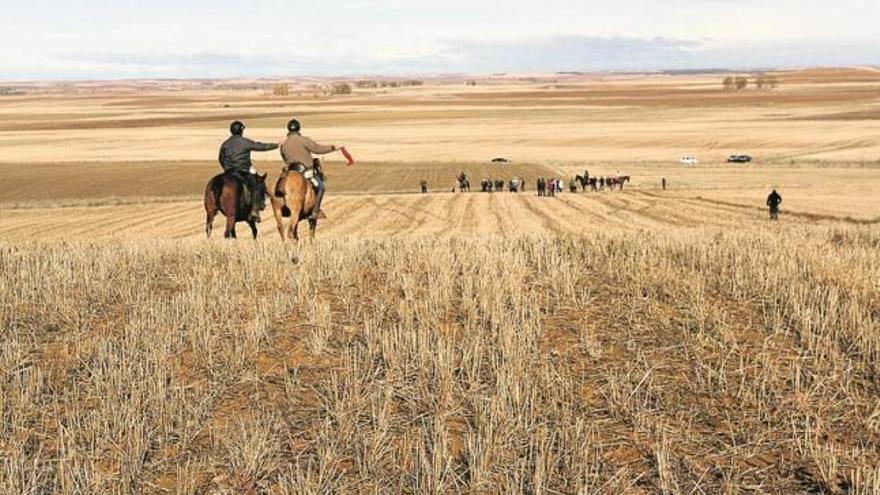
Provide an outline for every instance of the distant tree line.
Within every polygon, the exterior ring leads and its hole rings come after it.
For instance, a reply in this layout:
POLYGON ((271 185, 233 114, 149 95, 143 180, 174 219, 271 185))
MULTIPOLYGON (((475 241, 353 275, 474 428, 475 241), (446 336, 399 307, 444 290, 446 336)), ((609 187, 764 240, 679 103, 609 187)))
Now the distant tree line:
POLYGON ((390 88, 420 86, 424 84, 422 80, 409 80, 397 81, 393 80, 389 81, 385 80, 380 81, 374 80, 361 80, 355 82, 355 87, 362 89, 390 88))
MULTIPOLYGON (((417 80, 387 81, 365 80, 360 80, 353 83, 345 82, 340 82, 329 85, 313 84, 306 85, 306 89, 310 91, 316 91, 324 94, 337 95, 347 95, 352 94, 355 88, 361 89, 378 88, 389 88, 420 86, 424 84, 423 81, 417 80)), ((287 96, 291 94, 290 84, 282 83, 267 85, 266 90, 275 96, 287 96)))
POLYGON ((14 87, 0 87, 0 96, 9 96, 24 95, 25 91, 20 88, 14 87))
POLYGON ((749 84, 752 84, 757 90, 766 89, 775 89, 779 86, 779 81, 777 77, 773 75, 766 75, 762 74, 757 76, 752 80, 744 76, 727 76, 723 79, 722 84, 725 91, 740 91, 748 88, 749 84))
POLYGON ((332 86, 331 90, 331 94, 336 95, 347 95, 351 94, 353 90, 351 85, 348 83, 337 83, 332 86))

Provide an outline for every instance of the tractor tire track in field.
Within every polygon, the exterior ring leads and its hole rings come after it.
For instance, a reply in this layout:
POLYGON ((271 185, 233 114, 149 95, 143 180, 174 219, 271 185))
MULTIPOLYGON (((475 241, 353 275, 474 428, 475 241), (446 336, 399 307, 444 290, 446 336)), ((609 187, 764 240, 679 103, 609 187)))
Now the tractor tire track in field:
POLYGON ((607 198, 608 204, 620 210, 628 212, 638 218, 633 220, 649 227, 653 225, 665 225, 681 227, 694 226, 701 224, 719 225, 714 216, 710 216, 687 214, 680 206, 671 208, 666 204, 656 198, 647 197, 641 193, 636 192, 623 195, 617 195, 607 198))
MULTIPOLYGON (((708 210, 721 211, 728 213, 735 213, 744 219, 752 219, 756 216, 745 212, 752 211, 766 213, 766 208, 762 206, 747 205, 734 202, 698 197, 685 197, 663 198, 663 199, 687 204, 698 205, 708 210)), ((854 218, 850 216, 840 216, 782 209, 783 215, 813 222, 820 221, 838 222, 855 225, 871 225, 880 224, 880 217, 875 217, 870 219, 854 218)), ((657 194, 646 192, 641 193, 645 195, 660 198, 657 194)))
MULTIPOLYGON (((581 194, 564 193, 554 198, 539 198, 530 194, 482 193, 334 196, 325 203, 329 218, 319 223, 317 238, 415 236, 506 235, 526 233, 586 233, 610 229, 684 228, 707 226, 720 227, 741 225, 762 220, 758 214, 763 208, 717 200, 657 194, 640 191, 581 194)), ((0 236, 5 240, 137 240, 204 237, 204 212, 200 202, 194 200, 159 204, 131 204, 112 206, 19 209, 0 212, 0 236)), ((798 224, 821 221, 863 225, 880 223, 880 219, 865 220, 784 210, 783 215, 798 224)), ((273 214, 267 211, 259 228, 264 239, 279 238, 273 214)), ((222 236, 223 216, 214 221, 214 236, 222 236)), ((237 229, 242 238, 250 236, 246 225, 239 224, 237 229)), ((302 222, 301 238, 306 234, 308 223, 302 222)))

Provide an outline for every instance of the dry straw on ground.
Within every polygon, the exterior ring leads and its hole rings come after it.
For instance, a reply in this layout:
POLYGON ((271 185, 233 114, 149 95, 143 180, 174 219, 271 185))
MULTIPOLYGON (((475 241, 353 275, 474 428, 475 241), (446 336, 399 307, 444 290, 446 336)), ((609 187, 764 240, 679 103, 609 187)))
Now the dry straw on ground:
POLYGON ((0 246, 0 390, 0 493, 676 493, 809 492, 870 494, 880 492, 880 403, 878 397, 880 238, 875 227, 797 227, 770 231, 699 229, 552 237, 422 240, 326 241, 291 249, 274 244, 172 241, 119 244, 26 244, 0 246))

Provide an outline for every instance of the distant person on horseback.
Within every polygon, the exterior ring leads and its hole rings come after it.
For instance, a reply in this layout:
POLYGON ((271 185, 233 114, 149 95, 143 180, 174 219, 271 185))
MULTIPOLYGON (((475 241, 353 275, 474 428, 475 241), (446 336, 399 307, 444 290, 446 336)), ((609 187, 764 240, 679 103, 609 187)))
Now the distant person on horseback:
POLYGON ((766 203, 769 208, 769 215, 771 220, 778 220, 779 210, 779 206, 782 202, 782 198, 780 194, 774 189, 773 189, 769 196, 768 194, 766 203))
POLYGON ((466 192, 464 191, 470 192, 469 181, 465 173, 461 171, 456 180, 457 181, 457 185, 459 192, 466 192))
POLYGON ((287 125, 288 134, 285 141, 281 146, 281 154, 285 164, 285 169, 294 169, 304 174, 316 189, 316 204, 309 217, 310 220, 317 220, 321 213, 320 209, 325 189, 324 177, 319 167, 316 167, 312 154, 326 154, 339 150, 338 146, 318 144, 313 140, 300 134, 301 124, 297 119, 291 119, 287 125))
POLYGON ((254 200, 253 195, 257 188, 257 172, 253 166, 250 155, 251 151, 268 151, 277 149, 280 145, 257 142, 242 136, 246 126, 240 121, 234 121, 230 126, 230 136, 220 147, 218 160, 225 173, 236 177, 243 181, 247 192, 248 202, 252 205, 251 218, 256 221, 260 221, 258 202, 254 200))

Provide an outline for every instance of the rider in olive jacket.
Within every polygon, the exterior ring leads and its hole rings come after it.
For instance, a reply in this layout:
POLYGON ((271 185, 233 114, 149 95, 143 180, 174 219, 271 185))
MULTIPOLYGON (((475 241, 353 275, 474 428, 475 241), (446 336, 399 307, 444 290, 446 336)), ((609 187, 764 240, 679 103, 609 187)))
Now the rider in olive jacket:
MULTIPOLYGON (((287 126, 288 133, 286 139, 281 146, 281 155, 286 167, 294 166, 303 169, 300 171, 304 173, 314 168, 313 154, 326 154, 339 150, 338 146, 318 144, 313 140, 300 134, 302 124, 296 119, 291 119, 287 126)), ((309 218, 313 220, 321 218, 321 205, 325 190, 325 185, 323 175, 320 170, 309 172, 316 188, 316 203, 309 218)))
MULTIPOLYGON (((239 121, 235 121, 230 126, 231 135, 220 147, 218 160, 225 173, 237 175, 243 179, 252 194, 257 188, 256 171, 253 167, 250 155, 251 151, 269 151, 279 148, 278 144, 269 144, 254 141, 243 136, 245 125, 239 121)), ((251 201, 253 204, 252 217, 259 222, 259 211, 255 201, 251 201)))

